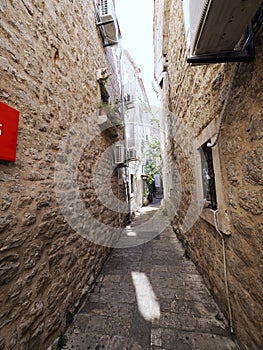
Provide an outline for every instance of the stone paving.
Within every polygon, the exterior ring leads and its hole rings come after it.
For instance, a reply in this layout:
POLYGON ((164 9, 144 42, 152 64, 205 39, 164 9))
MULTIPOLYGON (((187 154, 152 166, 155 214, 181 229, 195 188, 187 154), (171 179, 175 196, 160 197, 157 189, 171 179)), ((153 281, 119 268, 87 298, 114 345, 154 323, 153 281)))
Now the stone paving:
MULTIPOLYGON (((105 264, 98 278, 93 292, 87 298, 66 333, 68 339, 67 344, 63 349, 94 350, 199 350, 235 350, 239 349, 231 337, 227 329, 227 324, 205 285, 194 264, 184 257, 184 251, 169 225, 162 233, 147 243, 134 247, 122 249, 114 249, 105 264)), ((156 205, 142 209, 141 215, 136 217, 129 230, 141 227, 141 223, 148 220, 151 213, 149 209, 156 210, 156 205)), ((158 212, 159 220, 165 219, 160 208, 158 212)))

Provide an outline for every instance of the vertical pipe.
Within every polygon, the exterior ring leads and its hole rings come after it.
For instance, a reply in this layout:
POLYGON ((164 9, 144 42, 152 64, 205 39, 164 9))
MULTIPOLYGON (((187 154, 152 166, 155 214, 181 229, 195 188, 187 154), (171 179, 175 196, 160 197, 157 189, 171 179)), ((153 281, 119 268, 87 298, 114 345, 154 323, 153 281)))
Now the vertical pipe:
POLYGON ((224 237, 220 230, 218 226, 218 219, 217 221, 218 210, 215 210, 214 213, 214 218, 215 226, 216 230, 221 238, 222 242, 223 261, 224 271, 224 275, 225 289, 227 301, 229 317, 230 327, 230 332, 233 333, 234 333, 233 323, 233 319, 231 306, 230 299, 228 281, 227 274, 227 270, 226 253, 225 242, 224 237))
POLYGON ((123 124, 123 128, 124 136, 123 135, 124 143, 125 163, 124 162, 125 168, 126 188, 127 193, 128 207, 128 223, 132 222, 131 221, 131 206, 129 182, 129 167, 127 161, 127 149, 128 151, 127 136, 126 124, 125 115, 124 92, 123 78, 122 67, 122 56, 123 52, 122 47, 120 42, 119 47, 120 52, 119 59, 119 67, 120 75, 121 95, 121 112, 123 124))

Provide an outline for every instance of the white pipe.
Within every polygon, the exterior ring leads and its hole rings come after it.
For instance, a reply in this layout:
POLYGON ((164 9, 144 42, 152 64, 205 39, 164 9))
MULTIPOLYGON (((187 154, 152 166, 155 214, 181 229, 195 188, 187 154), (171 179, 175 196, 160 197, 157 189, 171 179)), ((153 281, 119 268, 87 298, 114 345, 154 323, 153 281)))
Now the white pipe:
POLYGON ((218 232, 221 238, 222 242, 223 257, 224 273, 225 288, 227 300, 229 316, 230 328, 230 332, 234 334, 233 323, 232 313, 230 301, 229 290, 227 275, 227 268, 226 257, 225 242, 224 237, 219 228, 217 219, 218 209, 214 211, 214 219, 216 231, 218 232))
POLYGON ((123 51, 122 47, 121 40, 119 40, 119 48, 120 52, 119 57, 119 74, 120 78, 121 96, 121 112, 123 123, 123 131, 125 159, 125 168, 126 186, 128 205, 128 221, 130 224, 131 220, 131 201, 130 197, 129 174, 129 167, 126 160, 127 156, 128 145, 127 134, 127 128, 125 114, 124 93, 123 73, 122 68, 122 63, 123 51))

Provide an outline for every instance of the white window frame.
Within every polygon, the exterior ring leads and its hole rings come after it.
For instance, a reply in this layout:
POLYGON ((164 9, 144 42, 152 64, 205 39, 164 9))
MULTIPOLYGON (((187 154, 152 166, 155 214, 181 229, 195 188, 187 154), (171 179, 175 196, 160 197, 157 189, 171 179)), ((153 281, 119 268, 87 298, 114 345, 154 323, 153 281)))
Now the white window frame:
MULTIPOLYGON (((229 236, 231 233, 230 221, 228 213, 228 208, 226 204, 226 200, 223 189, 223 179, 221 169, 219 148, 218 144, 212 148, 213 163, 215 176, 215 181, 217 200, 217 224, 220 231, 229 236)), ((212 144, 216 138, 218 130, 218 125, 214 119, 210 123, 201 133, 196 139, 197 143, 197 148, 200 149, 203 144, 210 140, 212 144)), ((208 208, 203 208, 203 209, 200 215, 201 218, 215 227, 215 210, 208 208)), ((199 155, 197 160, 200 171, 198 173, 200 177, 197 179, 198 195, 199 199, 203 198, 203 187, 202 172, 201 155, 199 151, 198 153, 199 155)))

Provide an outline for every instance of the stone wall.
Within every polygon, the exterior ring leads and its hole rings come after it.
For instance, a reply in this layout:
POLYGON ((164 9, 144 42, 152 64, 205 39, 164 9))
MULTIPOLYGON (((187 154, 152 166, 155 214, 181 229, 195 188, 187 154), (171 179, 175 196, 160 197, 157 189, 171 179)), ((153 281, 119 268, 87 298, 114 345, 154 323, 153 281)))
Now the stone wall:
POLYGON ((167 207, 178 209, 173 221, 174 229, 183 241, 188 253, 203 272, 211 290, 227 317, 229 317, 225 287, 222 240, 216 229, 212 212, 207 217, 204 209, 200 217, 190 229, 182 233, 182 221, 194 195, 192 189, 193 175, 189 159, 184 159, 184 149, 178 145, 178 120, 185 125, 193 137, 191 141, 192 147, 202 138, 213 123, 217 132, 220 116, 226 100, 226 107, 218 144, 213 150, 213 156, 217 158, 218 167, 215 169, 217 193, 219 197, 218 209, 221 213, 218 219, 223 232, 232 234, 224 236, 227 264, 227 273, 234 330, 242 349, 254 350, 262 348, 263 306, 261 294, 263 286, 262 266, 263 262, 262 246, 263 220, 263 160, 262 156, 263 122, 262 106, 263 98, 263 32, 258 35, 256 41, 256 59, 250 63, 239 63, 218 64, 196 67, 190 66, 185 62, 187 57, 182 6, 182 1, 171 0, 168 59, 168 71, 164 75, 163 86, 170 95, 163 98, 167 106, 173 113, 172 117, 166 113, 165 123, 167 132, 166 165, 166 188, 165 190, 167 207), (180 187, 176 182, 179 176, 181 180, 180 187), (181 199, 177 192, 180 188, 181 199), (179 203, 173 204, 179 197, 179 203))
MULTIPOLYGON (((67 313, 75 310, 79 301, 91 286, 109 252, 109 248, 96 245, 85 239, 71 228, 63 216, 57 203, 54 185, 54 164, 61 139, 83 118, 91 120, 90 116, 95 113, 100 101, 100 96, 96 74, 98 69, 107 66, 105 51, 96 27, 93 1, 80 1, 1 0, 0 5, 0 100, 20 111, 17 157, 16 163, 0 161, 0 349, 46 349, 65 328, 67 313)), ((96 197, 96 190, 87 184, 91 179, 96 160, 105 149, 114 142, 120 133, 101 133, 98 125, 91 121, 86 130, 87 136, 97 135, 98 140, 87 146, 78 166, 78 182, 83 196, 96 217, 111 225, 122 225, 123 218, 109 210, 104 210, 104 206, 96 197)), ((125 194, 115 172, 112 177, 112 185, 114 193, 125 199, 125 194)), ((119 85, 109 83, 108 93, 114 87, 114 100, 118 93, 119 85)), ((110 79, 116 80, 116 76, 111 76, 110 79)), ((65 191, 73 190, 65 187, 65 191)))

